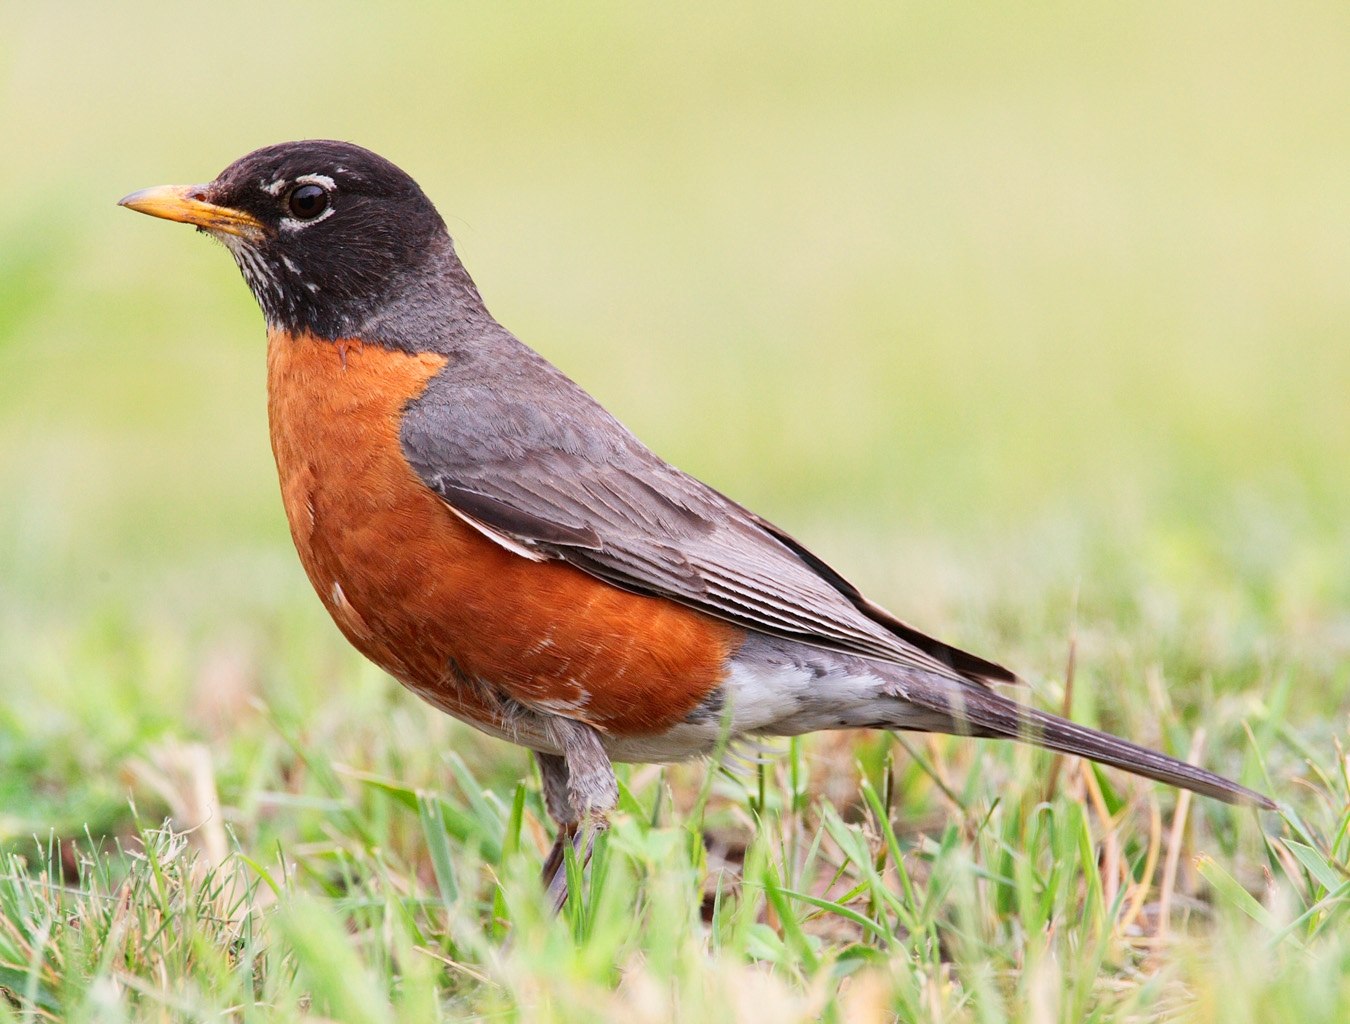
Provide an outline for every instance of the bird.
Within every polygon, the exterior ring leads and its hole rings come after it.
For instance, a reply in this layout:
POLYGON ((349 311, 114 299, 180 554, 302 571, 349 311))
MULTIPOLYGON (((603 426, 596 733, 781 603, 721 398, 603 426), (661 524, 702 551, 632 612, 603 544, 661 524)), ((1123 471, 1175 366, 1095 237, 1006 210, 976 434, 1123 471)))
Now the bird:
POLYGON ((310 140, 269 145, 237 159, 207 184, 145 188, 121 199, 119 206, 192 226, 225 244, 267 321, 267 415, 284 508, 300 562, 336 626, 357 650, 429 704, 485 732, 533 751, 545 806, 558 829, 543 875, 556 909, 565 899, 567 846, 585 860, 617 804, 616 762, 667 763, 710 755, 725 743, 856 727, 1021 740, 1225 801, 1273 810, 1270 798, 1209 771, 1008 698, 996 687, 1020 681, 1008 668, 928 636, 882 608, 791 534, 654 454, 582 388, 491 316, 435 206, 407 172, 368 149, 344 141, 310 140))

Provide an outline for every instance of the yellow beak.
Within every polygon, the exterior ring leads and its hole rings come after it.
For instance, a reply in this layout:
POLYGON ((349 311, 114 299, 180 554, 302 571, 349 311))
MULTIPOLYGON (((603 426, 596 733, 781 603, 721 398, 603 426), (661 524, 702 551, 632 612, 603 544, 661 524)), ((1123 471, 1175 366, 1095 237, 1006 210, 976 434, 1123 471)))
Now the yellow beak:
POLYGON ((239 210, 214 204, 205 200, 206 187, 199 185, 186 186, 157 186, 136 191, 119 200, 118 205, 155 217, 191 224, 210 231, 223 232, 259 241, 266 233, 263 224, 251 215, 239 210))

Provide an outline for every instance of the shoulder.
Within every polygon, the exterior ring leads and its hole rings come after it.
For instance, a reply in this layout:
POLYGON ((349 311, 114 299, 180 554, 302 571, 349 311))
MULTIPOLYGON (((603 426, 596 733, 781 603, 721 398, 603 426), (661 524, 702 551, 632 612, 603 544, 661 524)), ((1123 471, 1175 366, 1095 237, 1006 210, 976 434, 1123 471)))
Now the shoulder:
POLYGON ((414 465, 430 462, 444 469, 447 462, 491 462, 555 456, 596 464, 635 460, 652 466, 662 462, 576 382, 505 330, 494 324, 491 329, 478 331, 473 338, 447 352, 445 364, 428 382, 421 395, 405 407, 399 432, 406 453, 414 465))

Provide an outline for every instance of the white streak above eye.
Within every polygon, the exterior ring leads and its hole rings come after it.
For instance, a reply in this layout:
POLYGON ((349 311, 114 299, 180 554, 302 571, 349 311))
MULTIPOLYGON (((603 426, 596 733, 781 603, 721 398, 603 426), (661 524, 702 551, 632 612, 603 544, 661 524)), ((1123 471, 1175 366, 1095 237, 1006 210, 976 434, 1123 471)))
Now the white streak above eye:
POLYGON ((278 196, 289 182, 289 179, 283 178, 279 178, 271 182, 261 185, 262 190, 273 196, 278 196))
POLYGON ((315 184, 323 187, 331 191, 336 188, 336 182, 332 177, 322 174, 315 173, 297 176, 295 179, 296 184, 315 184))

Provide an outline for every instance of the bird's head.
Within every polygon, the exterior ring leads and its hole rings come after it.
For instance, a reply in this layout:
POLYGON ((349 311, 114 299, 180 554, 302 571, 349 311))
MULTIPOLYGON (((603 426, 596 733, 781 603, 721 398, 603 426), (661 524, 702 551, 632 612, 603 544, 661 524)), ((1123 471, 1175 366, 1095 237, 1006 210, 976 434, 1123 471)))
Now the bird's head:
POLYGON ((393 163, 352 143, 314 140, 279 144, 259 149, 235 161, 208 184, 185 186, 161 186, 136 191, 118 204, 157 217, 192 224, 220 240, 231 252, 271 326, 336 338, 350 335, 392 300, 443 270, 447 260, 458 267, 443 220, 416 182, 393 163))

